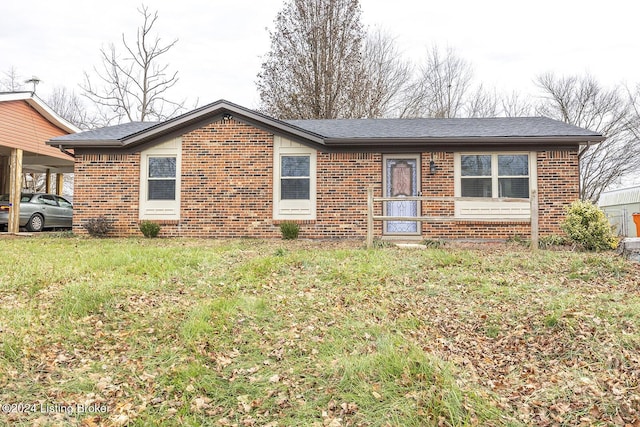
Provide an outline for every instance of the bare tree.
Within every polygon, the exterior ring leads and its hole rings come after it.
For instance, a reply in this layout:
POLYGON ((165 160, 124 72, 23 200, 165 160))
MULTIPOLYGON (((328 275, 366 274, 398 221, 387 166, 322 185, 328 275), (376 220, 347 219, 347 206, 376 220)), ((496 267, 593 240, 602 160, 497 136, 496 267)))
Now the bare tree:
POLYGON ((427 117, 446 118, 457 117, 463 114, 467 94, 470 89, 473 74, 470 64, 458 56, 452 48, 447 48, 444 54, 435 44, 427 53, 424 64, 420 69, 417 79, 407 90, 405 97, 405 104, 400 116, 407 117, 427 117))
POLYGON ((12 66, 7 71, 3 73, 5 77, 0 81, 0 91, 4 91, 13 92, 25 90, 24 78, 19 76, 16 68, 12 66))
POLYGON ((487 91, 481 83, 474 91, 468 94, 463 110, 465 117, 495 117, 499 115, 500 111, 499 99, 496 93, 487 91))
POLYGON ((523 100, 521 96, 518 92, 514 91, 509 95, 503 96, 501 98, 501 111, 504 116, 509 117, 524 117, 532 115, 533 107, 531 103, 527 100, 523 100))
POLYGON ((360 71, 358 73, 358 77, 355 81, 353 93, 350 97, 352 105, 348 116, 369 118, 386 117, 396 115, 401 101, 400 97, 403 90, 410 78, 411 68, 408 62, 403 60, 394 40, 389 34, 377 28, 367 35, 364 45, 360 71))
POLYGON ((47 105, 62 117, 82 130, 93 129, 104 123, 106 119, 95 116, 87 109, 82 100, 74 91, 69 91, 66 87, 58 86, 53 91, 47 99, 47 105))
POLYGON ((543 91, 543 102, 537 109, 538 113, 578 126, 601 133, 608 139, 600 144, 582 146, 579 151, 580 167, 580 195, 582 199, 594 201, 598 200, 602 191, 614 184, 618 183, 623 176, 640 168, 640 146, 638 139, 638 122, 630 101, 618 88, 606 89, 590 76, 581 77, 575 76, 557 78, 552 72, 537 77, 537 84, 543 91))
POLYGON ((261 102, 261 109, 266 113, 283 119, 352 117, 351 99, 361 68, 363 42, 365 34, 360 20, 361 12, 359 0, 289 0, 277 15, 275 22, 275 30, 270 32, 271 46, 259 73, 257 84, 261 102))
POLYGON ((124 56, 120 56, 114 44, 110 44, 108 49, 102 48, 100 51, 102 59, 102 70, 94 69, 97 79, 97 83, 85 71, 85 80, 81 88, 85 91, 84 95, 96 104, 98 108, 105 109, 109 122, 162 120, 173 116, 182 111, 184 102, 175 102, 167 99, 167 93, 178 81, 177 71, 168 73, 169 64, 159 64, 159 58, 176 45, 177 39, 166 45, 161 45, 159 36, 153 37, 151 33, 158 18, 158 12, 151 13, 147 7, 143 5, 137 10, 143 16, 143 24, 138 28, 135 43, 128 42, 122 33, 122 41, 125 52, 124 56))

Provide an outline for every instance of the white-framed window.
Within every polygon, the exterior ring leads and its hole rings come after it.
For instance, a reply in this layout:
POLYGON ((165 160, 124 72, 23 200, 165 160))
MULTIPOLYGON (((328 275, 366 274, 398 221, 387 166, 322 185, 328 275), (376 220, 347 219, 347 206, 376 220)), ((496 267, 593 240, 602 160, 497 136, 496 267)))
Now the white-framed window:
POLYGON ((497 198, 511 198, 528 199, 532 189, 536 188, 536 152, 474 152, 472 153, 456 153, 454 157, 455 185, 455 197, 481 198, 477 200, 465 200, 456 202, 456 216, 463 217, 518 219, 526 219, 530 217, 530 206, 528 202, 519 202, 487 200, 480 200, 484 198, 488 199, 497 198))
POLYGON ((147 200, 164 200, 171 201, 176 200, 176 166, 177 156, 170 156, 164 155, 160 156, 148 155, 147 160, 147 200))
POLYGON ((140 196, 139 215, 140 219, 175 220, 180 219, 180 193, 181 159, 181 139, 177 138, 158 145, 141 152, 140 167, 140 196))
POLYGON ((275 135, 274 139, 273 180, 273 213, 274 219, 308 220, 316 218, 316 166, 317 154, 316 150, 275 135))

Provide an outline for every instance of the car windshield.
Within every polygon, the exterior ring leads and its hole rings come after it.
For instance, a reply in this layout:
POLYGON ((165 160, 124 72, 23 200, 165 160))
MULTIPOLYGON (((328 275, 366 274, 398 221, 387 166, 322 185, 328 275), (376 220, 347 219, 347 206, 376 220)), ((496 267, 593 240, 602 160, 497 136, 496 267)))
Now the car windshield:
POLYGON ((0 195, 0 201, 9 201, 9 195, 5 194, 6 195, 0 195))

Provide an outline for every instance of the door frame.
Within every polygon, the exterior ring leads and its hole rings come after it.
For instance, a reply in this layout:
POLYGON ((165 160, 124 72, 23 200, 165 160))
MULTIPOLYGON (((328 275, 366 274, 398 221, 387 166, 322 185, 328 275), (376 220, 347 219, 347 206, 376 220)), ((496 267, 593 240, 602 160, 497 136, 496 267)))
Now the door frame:
MULTIPOLYGON (((415 192, 418 197, 421 193, 421 153, 395 153, 391 154, 382 154, 382 193, 383 197, 387 197, 387 160, 416 160, 416 185, 415 192)), ((404 233, 395 231, 389 232, 387 228, 388 221, 383 221, 383 236, 422 236, 422 223, 416 220, 416 232, 408 232, 404 233)), ((416 216, 421 216, 421 202, 417 201, 417 207, 416 216)), ((383 215, 387 216, 387 202, 383 202, 383 215)))

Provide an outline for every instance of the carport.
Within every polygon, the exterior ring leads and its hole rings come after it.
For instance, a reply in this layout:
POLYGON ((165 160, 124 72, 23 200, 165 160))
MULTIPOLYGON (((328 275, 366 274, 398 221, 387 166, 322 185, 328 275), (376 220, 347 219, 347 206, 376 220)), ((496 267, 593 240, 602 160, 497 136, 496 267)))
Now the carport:
POLYGON ((56 194, 62 194, 63 173, 73 173, 74 158, 73 153, 63 152, 56 148, 46 145, 46 141, 54 137, 77 132, 80 130, 57 114, 32 92, 0 92, 0 194, 9 194, 10 203, 8 233, 15 233, 19 232, 19 218, 20 194, 23 188, 23 173, 46 173, 46 189, 50 188, 52 178, 56 183, 56 194))

